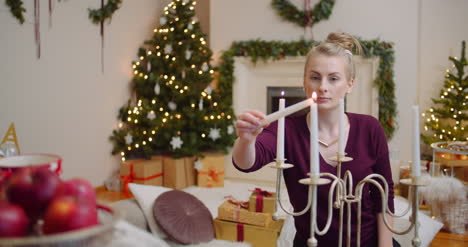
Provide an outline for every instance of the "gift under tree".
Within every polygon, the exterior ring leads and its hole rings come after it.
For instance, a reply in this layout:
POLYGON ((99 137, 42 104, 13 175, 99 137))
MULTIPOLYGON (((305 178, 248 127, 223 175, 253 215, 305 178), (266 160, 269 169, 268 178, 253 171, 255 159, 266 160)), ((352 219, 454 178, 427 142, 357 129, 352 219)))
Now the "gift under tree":
POLYGON ((138 52, 138 60, 132 63, 134 76, 131 85, 133 93, 127 103, 119 110, 119 127, 114 130, 110 138, 114 145, 112 153, 121 155, 122 160, 133 158, 149 158, 155 154, 164 154, 175 158, 191 156, 201 156, 201 151, 225 151, 232 145, 235 138, 233 123, 234 114, 231 106, 223 101, 218 93, 211 85, 215 69, 210 64, 212 53, 206 44, 206 36, 201 30, 195 15, 194 7, 197 1, 187 0, 174 0, 164 8, 164 14, 160 19, 160 26, 154 30, 153 38, 146 41, 138 52))

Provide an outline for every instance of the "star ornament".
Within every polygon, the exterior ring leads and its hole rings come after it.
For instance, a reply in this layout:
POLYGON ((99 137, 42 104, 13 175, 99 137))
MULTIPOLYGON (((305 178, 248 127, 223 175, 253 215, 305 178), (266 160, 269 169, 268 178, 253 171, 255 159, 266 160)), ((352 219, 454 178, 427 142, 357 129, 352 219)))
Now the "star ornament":
POLYGON ((229 125, 227 129, 227 133, 230 135, 234 133, 234 129, 233 125, 229 125))
POLYGON ((161 17, 160 20, 160 25, 164 25, 168 22, 167 21, 166 17, 161 17))
POLYGON ((181 136, 174 136, 176 137, 172 137, 170 144, 171 144, 173 150, 180 149, 183 143, 183 142, 180 137, 181 136))
POLYGON ((127 134, 124 138, 127 145, 129 145, 133 142, 133 138, 131 134, 129 133, 127 133, 127 134))
POLYGON ((220 129, 218 128, 211 128, 210 130, 209 137, 214 141, 215 141, 220 138, 220 129))
POLYGON ((199 171, 203 169, 203 165, 201 161, 200 160, 197 160, 196 162, 195 160, 194 167, 197 171, 199 171))
POLYGON ((170 54, 172 51, 172 46, 169 44, 167 44, 164 49, 164 51, 166 54, 170 54))

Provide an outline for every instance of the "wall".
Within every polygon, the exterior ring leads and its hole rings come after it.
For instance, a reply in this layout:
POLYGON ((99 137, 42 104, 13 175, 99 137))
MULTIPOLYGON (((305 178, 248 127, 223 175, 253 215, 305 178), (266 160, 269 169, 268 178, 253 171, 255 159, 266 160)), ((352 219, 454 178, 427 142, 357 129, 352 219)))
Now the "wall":
POLYGON ((88 0, 55 2, 53 14, 52 27, 48 28, 48 1, 41 1, 40 14, 42 56, 37 60, 35 51, 33 18, 34 8, 33 1, 24 1, 26 23, 21 25, 13 18, 3 1, 0 5, 0 56, 3 60, 0 69, 0 139, 6 132, 10 123, 14 122, 22 153, 53 153, 63 157, 64 178, 77 177, 85 177, 95 185, 100 185, 113 169, 117 167, 119 161, 110 154, 112 146, 108 139, 116 125, 118 109, 124 104, 130 95, 129 86, 132 76, 131 61, 135 59, 138 47, 150 36, 159 21, 163 1, 146 0, 134 1, 124 1, 120 9, 115 12, 111 23, 105 25, 105 41, 104 54, 105 72, 101 73, 101 43, 98 26, 91 23, 88 17, 87 8, 98 8, 100 1, 88 0))
MULTIPOLYGON (((313 35, 315 40, 323 40, 330 31, 343 31, 360 37, 364 39, 378 39, 395 42, 395 63, 394 68, 396 89, 395 93, 398 106, 398 115, 397 120, 399 127, 389 145, 394 157, 403 160, 411 160, 412 151, 410 106, 414 104, 421 104, 421 109, 426 109, 430 98, 436 94, 442 85, 443 79, 443 69, 449 64, 447 57, 453 50, 458 56, 461 39, 468 39, 468 31, 465 26, 468 21, 468 16, 462 13, 468 9, 468 1, 458 0, 448 1, 426 0, 396 0, 391 2, 383 0, 361 0, 349 1, 337 0, 332 14, 329 20, 316 24, 313 28, 313 35)), ((310 30, 305 30, 292 23, 284 21, 275 12, 270 5, 271 0, 259 0, 255 1, 243 0, 234 1, 224 0, 211 1, 211 28, 210 33, 211 46, 217 57, 224 50, 229 48, 230 44, 235 41, 255 39, 292 41, 303 38, 310 39, 311 35, 310 30)), ((302 0, 290 0, 301 7, 302 0)))

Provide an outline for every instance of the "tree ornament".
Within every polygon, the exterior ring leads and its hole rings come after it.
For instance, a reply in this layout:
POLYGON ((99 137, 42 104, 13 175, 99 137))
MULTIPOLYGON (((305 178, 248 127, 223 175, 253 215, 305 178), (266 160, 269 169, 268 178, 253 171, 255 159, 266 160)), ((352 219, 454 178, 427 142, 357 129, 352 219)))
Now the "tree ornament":
POLYGON ((147 63, 147 72, 150 72, 151 70, 151 63, 148 58, 147 63))
POLYGON ((194 162, 194 168, 198 171, 202 170, 203 169, 203 165, 201 161, 198 159, 194 162))
POLYGON ((127 145, 131 145, 133 142, 133 138, 131 134, 130 133, 126 133, 128 134, 124 137, 125 139, 125 141, 127 145))
POLYGON ((233 125, 229 125, 227 128, 227 133, 230 135, 234 133, 234 129, 233 125))
POLYGON ((184 3, 188 4, 190 0, 183 0, 184 3))
POLYGON ((156 115, 154 111, 150 111, 149 113, 148 111, 147 117, 148 119, 153 120, 156 118, 156 115))
POLYGON ((166 54, 170 54, 171 53, 173 49, 171 45, 170 44, 166 44, 165 49, 164 47, 164 51, 166 54))
POLYGON ((211 128, 210 130, 209 137, 214 141, 215 141, 220 138, 220 129, 218 128, 211 128))
POLYGON ((165 25, 167 22, 167 18, 165 17, 161 17, 160 20, 160 25, 165 25))
POLYGON ((20 150, 17 137, 15 128, 14 123, 11 123, 0 145, 5 147, 3 150, 5 154, 8 154, 4 151, 8 151, 9 148, 10 152, 14 149, 11 148, 14 147, 15 153, 19 154, 20 152, 20 150))
POLYGON ((178 105, 174 102, 172 101, 171 100, 168 104, 169 109, 173 111, 176 110, 177 106, 178 105))
POLYGON ((185 79, 186 73, 184 69, 181 73, 181 78, 184 79, 185 79))
POLYGON ((198 106, 200 111, 203 110, 203 98, 200 98, 198 106))
POLYGON ((186 60, 189 60, 191 58, 192 52, 188 50, 186 50, 185 55, 186 60))
POLYGON ((189 30, 193 30, 193 24, 191 23, 189 23, 187 27, 189 30))
POLYGON ((205 88, 205 92, 209 95, 211 95, 212 91, 212 87, 209 85, 205 88))
POLYGON ((173 150, 175 150, 181 148, 182 144, 183 144, 183 142, 180 137, 181 136, 174 136, 176 137, 172 137, 170 144, 171 144, 173 150))
POLYGON ((206 63, 204 63, 201 68, 202 68, 202 71, 206 72, 209 68, 208 64, 206 63))
POLYGON ((155 94, 158 95, 160 94, 160 86, 158 80, 155 85, 154 90, 155 94))

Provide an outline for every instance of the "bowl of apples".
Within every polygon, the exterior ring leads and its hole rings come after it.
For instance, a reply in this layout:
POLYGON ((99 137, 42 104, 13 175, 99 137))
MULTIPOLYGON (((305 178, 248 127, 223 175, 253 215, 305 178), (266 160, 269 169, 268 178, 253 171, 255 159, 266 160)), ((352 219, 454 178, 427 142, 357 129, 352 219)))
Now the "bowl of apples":
POLYGON ((111 240, 115 224, 122 216, 120 212, 109 206, 101 203, 97 203, 94 188, 87 180, 80 178, 74 178, 67 180, 63 180, 53 171, 46 166, 25 166, 16 169, 3 181, 0 192, 0 246, 61 246, 103 246, 111 240))

